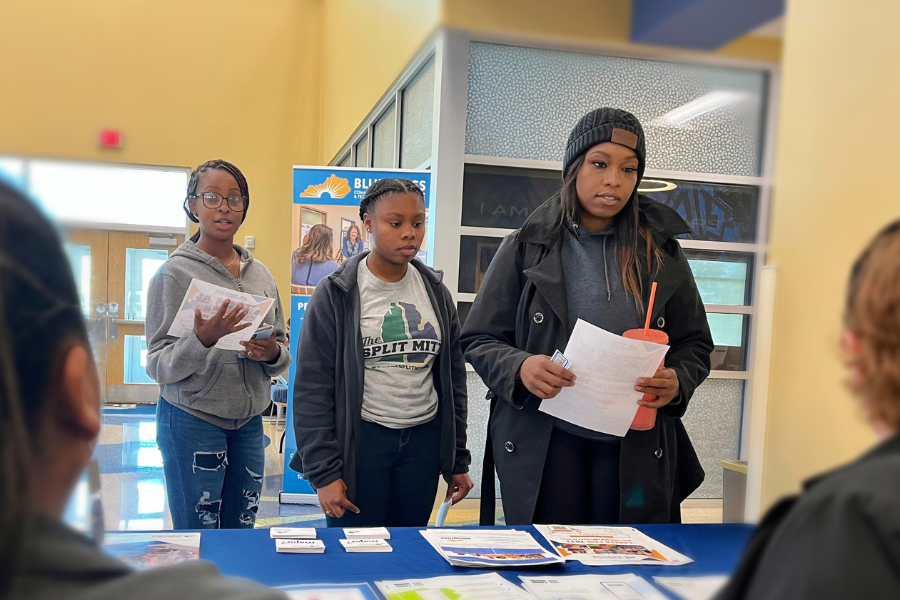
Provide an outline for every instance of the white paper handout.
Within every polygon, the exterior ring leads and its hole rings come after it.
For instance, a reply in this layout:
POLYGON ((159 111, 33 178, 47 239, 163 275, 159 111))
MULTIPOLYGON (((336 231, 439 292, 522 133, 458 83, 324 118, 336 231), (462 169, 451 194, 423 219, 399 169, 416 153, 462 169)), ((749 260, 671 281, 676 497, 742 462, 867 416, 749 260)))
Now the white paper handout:
POLYGON ((241 322, 252 324, 243 330, 223 337, 214 345, 217 349, 243 351, 242 341, 249 341, 274 303, 274 299, 236 291, 202 281, 195 278, 191 282, 167 335, 175 337, 185 337, 191 334, 194 328, 195 308, 201 309, 203 319, 211 319, 221 307, 225 300, 231 301, 227 311, 232 311, 239 304, 243 304, 250 311, 241 322))
POLYGON ((659 585, 669 590, 677 596, 685 600, 712 600, 719 591, 727 584, 729 577, 724 575, 719 575, 715 576, 681 577, 667 577, 655 576, 654 579, 659 585))
POLYGON ((326 584, 285 586, 280 588, 291 600, 373 600, 378 597, 365 582, 358 584, 326 584))
POLYGON ((570 363, 569 369, 578 377, 574 386, 563 388, 555 398, 542 401, 539 410, 552 416, 591 430, 621 437, 626 435, 638 409, 638 402, 644 394, 634 390, 638 378, 653 376, 664 359, 669 347, 649 342, 628 339, 613 334, 580 319, 576 323, 564 354, 570 363))
POLYGON ((397 581, 385 581, 375 583, 387 600, 534 600, 520 588, 511 583, 495 572, 482 575, 449 576, 423 579, 413 579, 397 581))
POLYGON ((539 577, 519 576, 526 590, 541 600, 666 600, 666 597, 645 580, 633 574, 622 575, 580 575, 549 577, 539 577))
POLYGON ((535 525, 536 529, 545 537, 562 557, 568 561, 579 561, 588 566, 634 564, 642 564, 662 566, 675 566, 688 564, 694 561, 635 529, 630 527, 535 525))
POLYGON ((551 552, 542 547, 528 532, 513 530, 488 530, 428 529, 419 532, 452 566, 481 567, 500 567, 556 564, 564 562, 551 552))

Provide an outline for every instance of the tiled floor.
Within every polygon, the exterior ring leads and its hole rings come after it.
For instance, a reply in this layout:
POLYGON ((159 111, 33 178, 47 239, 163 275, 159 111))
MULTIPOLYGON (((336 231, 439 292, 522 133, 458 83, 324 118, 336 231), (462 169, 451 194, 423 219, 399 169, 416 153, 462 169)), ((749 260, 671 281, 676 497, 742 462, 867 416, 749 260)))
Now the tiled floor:
MULTIPOLYGON (((98 460, 101 476, 101 490, 106 530, 161 530, 173 528, 167 504, 161 456, 156 443, 155 406, 140 405, 132 408, 106 408, 103 412, 103 427, 95 455, 98 460)), ((277 424, 264 422, 264 432, 267 439, 265 472, 262 495, 256 527, 268 527, 301 522, 304 526, 325 527, 325 519, 318 506, 280 504, 278 500, 283 472, 283 456, 279 451, 279 444, 285 424, 283 420, 277 424)), ((722 500, 687 500, 681 509, 685 523, 722 523, 722 500)), ((477 500, 466 500, 449 512, 447 525, 477 525, 479 516, 477 500)), ((498 500, 497 524, 504 524, 501 504, 498 500)))

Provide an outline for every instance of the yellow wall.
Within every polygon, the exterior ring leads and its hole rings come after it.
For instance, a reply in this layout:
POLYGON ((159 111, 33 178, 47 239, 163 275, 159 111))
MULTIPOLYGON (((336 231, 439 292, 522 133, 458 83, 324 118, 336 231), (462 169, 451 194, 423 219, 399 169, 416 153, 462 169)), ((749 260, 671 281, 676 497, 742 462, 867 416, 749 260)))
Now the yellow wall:
POLYGON ((900 162, 900 116, 896 105, 900 84, 894 75, 900 54, 900 40, 893 27, 900 19, 900 2, 869 3, 864 11, 856 3, 789 0, 787 12, 775 188, 773 206, 770 263, 777 267, 777 291, 763 491, 764 504, 795 488, 801 479, 854 457, 875 441, 844 387, 839 349, 841 312, 846 280, 852 261, 876 231, 900 215, 900 206, 890 185, 892 166, 900 162))
POLYGON ((331 160, 421 47, 436 32, 440 11, 440 0, 325 0, 323 7, 321 114, 321 151, 318 159, 324 164, 331 160))
POLYGON ((442 19, 444 26, 483 32, 495 32, 560 37, 594 41, 627 42, 630 34, 631 0, 559 0, 552 2, 540 0, 444 0, 442 19))
POLYGON ((318 95, 301 93, 311 80, 315 85, 318 29, 297 36, 308 24, 318 22, 318 0, 268 0, 259 3, 240 0, 160 0, 141 2, 21 0, 0 3, 0 83, 0 153, 191 167, 216 157, 234 162, 247 176, 251 193, 251 209, 239 235, 257 236, 255 255, 271 268, 282 291, 289 281, 291 164, 316 161, 318 95), (105 152, 95 146, 99 128, 116 127, 124 132, 125 149, 105 152))
MULTIPOLYGON (((544 0, 444 0, 442 10, 442 25, 470 31, 553 38, 604 44, 626 48, 650 47, 630 44, 631 12, 631 0, 555 0, 551 2, 544 0)), ((780 61, 781 41, 747 35, 732 42, 713 53, 733 58, 776 63, 780 61)), ((689 52, 678 50, 681 55, 689 52)))

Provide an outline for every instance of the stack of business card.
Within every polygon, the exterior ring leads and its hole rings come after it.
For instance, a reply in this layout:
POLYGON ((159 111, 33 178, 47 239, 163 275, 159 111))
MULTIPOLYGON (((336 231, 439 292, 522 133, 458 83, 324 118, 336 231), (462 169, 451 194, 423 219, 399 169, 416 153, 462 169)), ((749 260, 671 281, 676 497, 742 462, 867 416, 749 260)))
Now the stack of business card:
POLYGON ((383 527, 375 527, 373 528, 344 528, 344 533, 347 540, 386 540, 391 539, 390 531, 383 527))
POLYGON ((392 552, 392 548, 388 542, 382 539, 341 539, 340 542, 344 547, 346 552, 392 552))
POLYGON ((305 539, 276 539, 276 551, 279 553, 325 553, 325 544, 320 540, 315 539, 311 540, 305 539))
POLYGON ((274 527, 270 529, 270 538, 275 539, 316 539, 317 537, 316 529, 312 528, 304 528, 274 527))

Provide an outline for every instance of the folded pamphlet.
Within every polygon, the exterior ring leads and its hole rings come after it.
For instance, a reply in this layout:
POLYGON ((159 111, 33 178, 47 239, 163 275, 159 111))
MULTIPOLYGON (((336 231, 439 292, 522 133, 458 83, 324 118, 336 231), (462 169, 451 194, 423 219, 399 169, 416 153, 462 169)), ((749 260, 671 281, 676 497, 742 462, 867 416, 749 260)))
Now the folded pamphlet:
POLYGON ((375 539, 386 540, 391 539, 391 535, 387 528, 383 527, 375 527, 371 528, 344 528, 344 532, 346 539, 375 539))
POLYGON ((191 282, 172 323, 166 335, 179 338, 191 335, 194 329, 195 309, 200 309, 203 319, 210 319, 217 313, 226 300, 230 301, 227 312, 233 311, 240 303, 249 311, 240 323, 250 323, 250 326, 240 331, 224 336, 215 344, 215 348, 226 350, 241 351, 245 349, 240 343, 251 339, 274 303, 274 299, 245 293, 215 285, 195 278, 191 282))
POLYGON ((277 553, 325 553, 325 545, 321 540, 295 539, 275 539, 277 553))
POLYGON ((640 564, 671 566, 690 564, 693 560, 630 527, 535 525, 535 527, 566 561, 578 561, 590 566, 605 565, 640 564))
POLYGON ((631 574, 622 575, 576 575, 552 577, 537 577, 519 576, 526 590, 540 600, 646 600, 666 600, 666 597, 641 577, 631 574))
POLYGON ((341 539, 340 542, 343 546, 346 552, 392 552, 392 547, 388 542, 382 539, 341 539))
POLYGON ((387 600, 535 600, 520 588, 496 573, 478 575, 448 576, 443 577, 375 582, 377 586, 387 600))
POLYGON ((428 529, 419 532, 452 566, 477 567, 503 567, 559 564, 563 562, 560 558, 544 548, 527 532, 514 530, 490 530, 428 529))
POLYGON ((270 529, 270 538, 275 539, 317 539, 317 534, 316 529, 312 528, 294 528, 274 527, 270 529))

